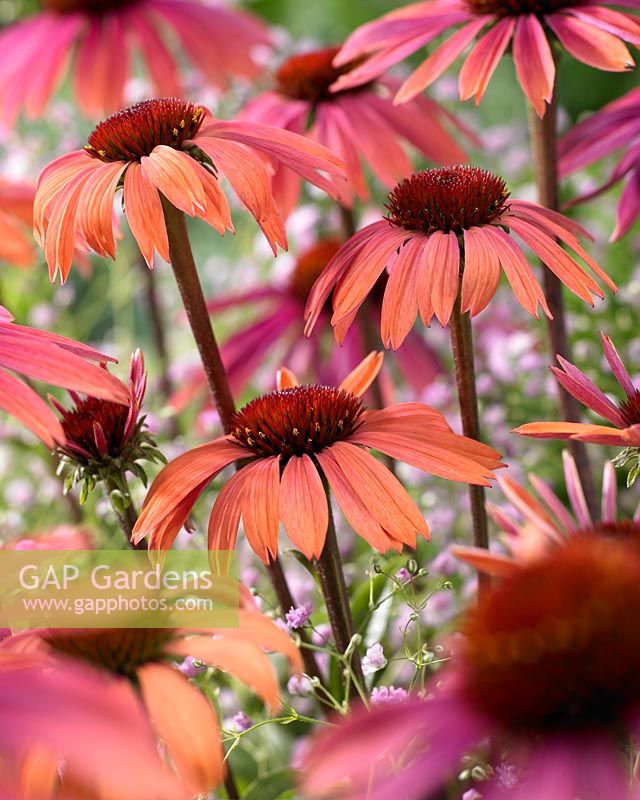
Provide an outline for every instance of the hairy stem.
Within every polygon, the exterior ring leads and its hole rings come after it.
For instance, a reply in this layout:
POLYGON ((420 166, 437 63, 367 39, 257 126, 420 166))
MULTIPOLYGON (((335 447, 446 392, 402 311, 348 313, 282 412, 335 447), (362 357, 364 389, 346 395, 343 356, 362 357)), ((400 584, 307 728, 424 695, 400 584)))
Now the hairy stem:
MULTIPOLYGON (((481 441, 474 358, 472 326, 469 312, 461 314, 461 294, 459 290, 449 326, 451 339, 460 411, 464 436, 481 441)), ((485 492, 483 487, 469 484, 469 490, 474 546, 487 549, 489 545, 488 520, 485 504, 485 492)), ((490 578, 485 574, 478 572, 479 594, 490 588, 490 578)))
MULTIPOLYGON (((336 648, 342 654, 346 653, 355 632, 344 574, 342 560, 339 550, 331 506, 330 493, 326 481, 324 481, 329 513, 328 528, 324 547, 320 556, 315 562, 322 593, 326 606, 336 648)), ((355 680, 363 691, 365 686, 360 656, 357 647, 353 647, 350 662, 355 680)), ((358 693, 352 685, 351 695, 354 696, 358 693)))
MULTIPOLYGON (((557 105, 555 99, 548 107, 544 117, 540 119, 533 108, 528 104, 528 116, 535 178, 539 202, 548 209, 559 210, 559 187, 557 163, 557 105)), ((548 306, 553 318, 547 320, 549 341, 552 357, 559 355, 573 363, 571 346, 569 341, 562 282, 547 268, 543 266, 544 291, 548 306)), ((568 445, 575 460, 587 503, 593 519, 597 519, 599 514, 597 497, 586 447, 583 442, 569 440, 568 445)), ((557 383, 562 412, 566 421, 579 422, 581 417, 580 403, 557 383)))
MULTIPOLYGON (((219 348, 214 333, 190 245, 184 214, 162 196, 163 209, 168 238, 171 264, 195 341, 199 351, 209 387, 215 402, 225 433, 230 432, 236 408, 219 348)), ((278 557, 267 568, 275 592, 283 613, 296 604, 293 598, 278 557)), ((306 670, 312 676, 320 678, 321 674, 314 655, 305 648, 301 648, 306 670)))

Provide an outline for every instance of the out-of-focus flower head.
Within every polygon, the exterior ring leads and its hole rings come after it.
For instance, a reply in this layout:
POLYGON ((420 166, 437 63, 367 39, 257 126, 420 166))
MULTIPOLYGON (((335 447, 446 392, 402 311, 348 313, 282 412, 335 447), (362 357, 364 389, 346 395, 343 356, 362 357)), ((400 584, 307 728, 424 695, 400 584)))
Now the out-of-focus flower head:
POLYGON ((552 47, 555 42, 577 59, 597 69, 618 72, 633 68, 634 61, 624 42, 640 45, 640 22, 635 15, 610 8, 617 5, 637 8, 636 0, 588 0, 428 0, 403 7, 357 29, 347 40, 334 63, 339 67, 359 59, 365 62, 337 80, 335 90, 350 88, 366 83, 450 29, 459 26, 458 30, 437 47, 403 84, 394 98, 397 103, 407 102, 436 80, 486 28, 463 64, 459 79, 459 90, 462 101, 472 97, 479 103, 499 62, 510 46, 519 83, 537 114, 542 117, 553 96, 556 68, 552 47))
POLYGON ((10 126, 22 109, 32 118, 41 116, 64 76, 71 72, 76 103, 87 116, 98 117, 116 110, 125 104, 126 83, 133 74, 133 62, 139 55, 146 67, 156 96, 179 94, 185 89, 178 64, 185 56, 215 85, 225 88, 232 76, 254 77, 261 71, 256 59, 256 49, 269 43, 266 26, 247 13, 199 0, 42 0, 40 11, 7 27, 0 35, 0 46, 4 55, 0 68, 0 120, 10 126))

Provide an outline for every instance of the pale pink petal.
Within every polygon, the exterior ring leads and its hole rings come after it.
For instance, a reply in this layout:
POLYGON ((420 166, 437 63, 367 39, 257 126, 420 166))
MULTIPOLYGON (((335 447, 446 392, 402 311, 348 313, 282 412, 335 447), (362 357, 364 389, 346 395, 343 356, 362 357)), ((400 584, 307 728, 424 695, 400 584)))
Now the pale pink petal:
POLYGON ((308 455, 291 456, 284 469, 280 489, 280 515, 287 534, 295 546, 308 558, 317 558, 321 555, 325 541, 328 523, 328 505, 320 475, 308 455))

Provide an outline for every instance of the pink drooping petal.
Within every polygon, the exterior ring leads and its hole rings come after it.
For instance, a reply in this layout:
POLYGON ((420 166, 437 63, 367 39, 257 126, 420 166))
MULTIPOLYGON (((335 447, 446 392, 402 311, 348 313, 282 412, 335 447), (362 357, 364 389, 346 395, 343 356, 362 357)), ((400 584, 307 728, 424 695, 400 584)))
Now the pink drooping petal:
POLYGON ((83 37, 79 45, 74 69, 76 93, 80 106, 87 115, 98 116, 117 110, 124 105, 124 91, 129 72, 129 44, 122 15, 117 13, 89 17, 89 30, 83 37))
POLYGON ((465 100, 474 95, 476 106, 480 103, 490 80, 500 60, 510 43, 515 27, 515 19, 511 17, 505 17, 500 20, 481 38, 465 61, 460 73, 459 79, 460 99, 465 100))
POLYGON ((418 278, 420 273, 422 241, 421 237, 414 237, 405 243, 394 260, 389 279, 385 288, 381 312, 380 335, 384 346, 395 350, 400 347, 415 324, 418 312, 418 278))
POLYGON ((407 78, 398 91, 394 99, 395 104, 402 104, 412 99, 438 79, 476 37, 484 27, 492 21, 491 15, 482 15, 478 18, 469 22, 445 41, 407 78))
POLYGON ((266 563, 276 557, 278 550, 278 532, 280 517, 280 455, 255 461, 244 468, 246 474, 243 487, 242 506, 242 517, 248 542, 256 554, 266 563))
POLYGON ((459 287, 460 259, 460 250, 456 234, 452 231, 448 233, 437 231, 430 236, 431 243, 428 252, 428 258, 430 262, 431 288, 431 304, 438 320, 443 326, 447 325, 452 314, 459 287))
POLYGON ((533 14, 526 14, 518 17, 515 30, 513 44, 513 54, 517 75, 524 92, 539 117, 545 116, 546 104, 551 102, 554 90, 555 72, 555 63, 545 31, 537 17, 533 14))
POLYGON ((566 14, 557 13, 545 16, 545 21, 558 38, 563 47, 577 59, 597 69, 608 71, 625 71, 634 67, 634 61, 627 48, 618 37, 580 19, 566 14))
POLYGON ((528 312, 538 318, 538 305, 542 307, 547 316, 552 317, 540 285, 525 257, 512 238, 500 228, 496 226, 485 226, 479 229, 486 243, 491 246, 497 256, 518 301, 528 312))
POLYGON ((465 260, 461 293, 461 313, 469 311, 472 317, 480 313, 488 304, 496 292, 501 274, 499 261, 493 248, 487 242, 479 228, 473 227, 464 231, 464 248, 465 260))
POLYGON ((519 218, 509 217, 511 227, 518 235, 539 257, 543 262, 571 291, 586 302, 593 306, 592 295, 604 297, 603 292, 595 281, 550 237, 545 234, 537 227, 519 218))
POLYGON ((628 398, 633 398, 636 393, 636 389, 627 370, 622 361, 610 337, 601 332, 600 335, 604 353, 607 361, 616 379, 624 391, 628 398))
POLYGON ((176 62, 159 31, 154 19, 149 15, 132 7, 126 17, 126 23, 136 44, 140 49, 155 90, 155 95, 159 97, 179 97, 182 92, 181 82, 176 62))
POLYGON ((10 374, 0 370, 0 409, 17 419, 43 442, 48 448, 53 449, 57 443, 61 444, 65 443, 65 435, 59 421, 46 403, 29 387, 10 374))
POLYGON ((618 241, 629 231, 636 220, 640 215, 640 167, 630 172, 630 173, 620 198, 616 219, 616 226, 611 237, 611 241, 618 241))
POLYGON ((625 428, 626 424, 622 415, 616 405, 583 373, 576 367, 559 355, 557 358, 561 368, 553 367, 551 369, 558 382, 573 396, 589 408, 619 428, 625 428))
MULTIPOLYGON (((333 308, 332 325, 355 312, 366 298, 395 252, 407 238, 411 238, 404 229, 392 227, 385 221, 381 227, 370 225, 366 236, 362 236, 362 246, 355 253, 348 267, 340 276, 336 284, 333 299, 333 308)), ((342 251, 348 247, 358 234, 344 247, 327 266, 327 271, 344 255, 342 251)))
POLYGON ((150 662, 139 668, 137 674, 141 693, 153 725, 161 742, 165 746, 179 776, 193 793, 205 793, 216 787, 222 780, 225 773, 224 758, 219 727, 210 702, 172 665, 150 662))
POLYGON ((136 163, 131 163, 125 173, 124 186, 124 200, 125 214, 133 235, 149 268, 153 268, 154 253, 157 252, 164 261, 169 262, 169 253, 166 229, 159 193, 155 186, 150 182, 141 166, 136 163))
POLYGON ((324 547, 328 523, 328 506, 320 475, 308 455, 292 456, 285 466, 280 487, 280 515, 287 534, 295 546, 309 559, 319 557, 324 547))
POLYGON ((213 161, 221 173, 228 179, 241 201, 255 218, 270 244, 275 255, 279 246, 286 249, 287 241, 285 228, 271 191, 271 180, 264 161, 249 148, 236 142, 210 137, 199 138, 197 144, 213 161))

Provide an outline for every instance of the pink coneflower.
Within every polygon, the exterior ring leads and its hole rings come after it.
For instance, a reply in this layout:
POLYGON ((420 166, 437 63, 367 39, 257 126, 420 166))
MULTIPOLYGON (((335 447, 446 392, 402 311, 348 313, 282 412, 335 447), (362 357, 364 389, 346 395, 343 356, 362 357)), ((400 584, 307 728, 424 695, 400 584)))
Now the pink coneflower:
POLYGON ((31 234, 33 222, 33 204, 35 196, 35 188, 26 183, 16 182, 0 179, 0 261, 19 267, 27 267, 33 265, 35 258, 35 250, 31 234))
POLYGON ((221 234, 233 229, 228 202, 221 188, 219 179, 226 177, 247 209, 253 214, 276 254, 278 245, 286 247, 286 232, 271 193, 271 178, 262 156, 266 154, 337 197, 336 181, 343 175, 343 163, 325 148, 303 137, 273 127, 245 122, 227 122, 213 118, 205 108, 173 97, 143 101, 106 119, 90 134, 87 147, 56 159, 40 175, 34 210, 36 236, 45 250, 51 278, 59 271, 63 281, 69 275, 74 245, 80 240, 101 256, 115 258, 116 248, 112 211, 114 194, 122 185, 126 219, 148 265, 152 267, 154 251, 169 262, 169 249, 161 197, 187 215, 200 217, 221 234))
POLYGON ((613 426, 564 422, 535 422, 525 424, 514 430, 517 434, 539 438, 575 439, 587 442, 624 447, 640 447, 640 390, 636 389, 611 340, 607 335, 600 333, 605 356, 614 376, 625 395, 625 399, 618 405, 614 404, 589 378, 576 367, 562 358, 558 356, 559 367, 552 367, 551 370, 558 381, 567 392, 613 426))
POLYGON ((496 291, 502 267, 519 303, 532 315, 538 316, 538 305, 551 317, 542 289, 513 235, 517 235, 573 293, 593 305, 592 295, 604 297, 599 285, 578 262, 557 244, 556 238, 568 246, 613 291, 616 286, 580 245, 577 235, 589 235, 571 220, 531 202, 511 200, 504 180, 478 167, 456 166, 418 172, 396 186, 387 199, 388 217, 359 230, 334 257, 312 289, 307 306, 305 332, 309 335, 330 295, 333 291, 333 316, 331 321, 340 342, 370 291, 386 268, 390 274, 382 302, 381 335, 385 347, 398 348, 414 325, 418 312, 427 326, 434 315, 444 326, 449 322, 461 283, 461 312, 475 316, 487 306, 496 291))
MULTIPOLYGON (((335 385, 343 374, 355 368, 365 356, 367 351, 362 333, 356 326, 351 329, 341 349, 327 348, 325 325, 320 324, 308 340, 303 335, 304 308, 311 287, 343 243, 341 239, 322 239, 298 255, 291 272, 283 285, 265 284, 235 295, 219 296, 208 302, 208 310, 216 315, 230 309, 246 310, 252 313, 251 321, 231 335, 221 346, 222 357, 233 393, 241 394, 258 369, 274 361, 302 366, 322 384, 335 385)), ((403 380, 419 395, 443 370, 440 359, 419 334, 411 331, 403 348, 397 352, 395 360, 403 380)), ((181 386, 171 399, 172 406, 179 411, 196 397, 203 396, 206 390, 206 379, 202 368, 196 367, 180 379, 181 386)), ((379 296, 374 297, 369 313, 379 318, 381 299, 384 287, 381 282, 379 296)), ((322 315, 328 324, 330 311, 327 307, 322 315)))
POLYGON ((134 531, 134 543, 149 535, 149 549, 169 549, 200 494, 219 472, 236 461, 246 465, 225 484, 212 509, 209 525, 209 549, 234 549, 241 516, 249 544, 266 564, 278 554, 278 531, 280 520, 293 544, 309 558, 321 556, 327 534, 329 508, 322 480, 326 480, 347 520, 358 534, 378 551, 401 550, 404 544, 415 547, 417 533, 428 537, 428 524, 402 485, 368 450, 373 448, 422 470, 452 480, 488 486, 494 470, 502 466, 498 454, 489 447, 454 433, 438 411, 418 403, 401 404, 375 411, 364 410, 360 398, 374 380, 382 364, 382 354, 371 353, 339 386, 299 385, 288 369, 280 372, 278 390, 254 399, 235 414, 230 434, 185 453, 165 467, 151 487, 134 531))
POLYGON ((623 179, 625 183, 618 206, 616 226, 611 238, 615 242, 626 234, 640 214, 640 88, 633 90, 620 99, 609 104, 574 127, 559 143, 560 175, 567 176, 618 151, 622 151, 623 155, 608 180, 600 187, 578 198, 572 204, 588 200, 601 194, 623 179))
POLYGON ((303 768, 302 781, 310 795, 330 790, 344 777, 354 781, 344 795, 379 800, 394 797, 412 800, 428 797, 459 772, 462 756, 491 742, 500 759, 513 764, 512 792, 505 791, 498 775, 481 788, 486 800, 512 796, 519 800, 609 798, 620 800, 637 796, 637 784, 630 788, 628 761, 619 744, 640 732, 640 631, 636 622, 640 609, 640 561, 623 542, 578 536, 550 556, 517 570, 481 602, 477 611, 466 619, 452 662, 439 672, 429 688, 431 697, 377 708, 370 714, 360 712, 354 719, 319 736, 303 768))
POLYGON ((126 387, 105 369, 90 363, 95 360, 101 364, 114 360, 85 345, 58 335, 14 324, 12 315, 0 305, 0 398, 0 408, 16 418, 51 448, 56 442, 63 443, 65 438, 62 426, 46 403, 32 389, 5 370, 15 371, 25 376, 73 391, 85 393, 119 403, 126 403, 128 398, 126 387))
POLYGON ((395 64, 454 27, 462 26, 441 45, 405 80, 394 100, 401 103, 411 99, 438 78, 487 27, 463 64, 459 80, 460 97, 464 100, 473 97, 479 103, 501 58, 511 45, 518 80, 525 94, 541 118, 553 96, 556 70, 552 49, 555 41, 578 60, 598 69, 609 71, 624 71, 634 66, 634 61, 623 41, 640 44, 640 23, 635 16, 610 8, 615 5, 637 7, 635 0, 604 0, 599 3, 595 0, 427 0, 398 9, 356 30, 348 39, 334 62, 338 67, 366 57, 362 65, 338 79, 334 88, 344 90, 370 81, 395 64))
POLYGON ((270 42, 266 29, 257 19, 248 14, 199 0, 41 0, 41 11, 8 27, 0 36, 3 59, 0 68, 0 115, 6 124, 11 124, 23 108, 31 118, 41 115, 64 76, 72 73, 76 102, 87 116, 98 117, 124 106, 126 81, 133 75, 133 58, 141 56, 157 95, 181 94, 184 88, 177 62, 185 56, 215 85, 225 87, 232 75, 254 77, 261 71, 254 58, 256 47, 270 42))
POLYGON ((33 654, 15 653, 6 647, 13 640, 5 638, 0 646, 0 755, 1 762, 0 791, 7 800, 29 797, 41 799, 57 796, 58 764, 64 762, 64 772, 70 788, 76 787, 78 793, 68 796, 90 798, 93 794, 82 794, 82 788, 91 783, 101 786, 101 797, 117 797, 121 800, 188 800, 188 792, 162 764, 148 718, 134 694, 122 681, 111 681, 96 671, 65 658, 45 659, 33 654))
POLYGON ((603 476, 601 514, 596 518, 590 513, 576 465, 571 453, 563 451, 563 461, 566 492, 569 499, 568 508, 549 485, 533 474, 529 475, 534 491, 530 492, 508 476, 497 480, 507 499, 518 513, 516 518, 503 507, 487 503, 488 513, 505 535, 505 542, 509 552, 508 557, 477 548, 455 545, 450 549, 457 557, 483 571, 500 577, 511 574, 519 564, 530 562, 563 545, 574 535, 589 532, 599 536, 636 537, 640 545, 640 504, 633 519, 618 518, 617 486, 614 465, 610 462, 606 462, 603 476))
MULTIPOLYGON (((351 206, 355 197, 366 200, 369 195, 363 169, 365 164, 383 184, 390 188, 403 176, 411 172, 411 163, 403 146, 404 142, 411 144, 424 156, 437 164, 459 163, 468 160, 465 153, 443 126, 445 122, 468 134, 452 115, 426 97, 418 98, 403 108, 395 108, 391 99, 393 88, 398 88, 391 80, 372 82, 353 90, 331 92, 330 87, 350 66, 338 69, 331 64, 339 48, 328 48, 295 55, 284 62, 276 72, 274 87, 251 102, 242 113, 243 118, 272 125, 305 135, 323 144, 342 158, 347 165, 349 184, 342 198, 343 205, 351 206)), ((285 217, 296 207, 301 187, 301 179, 290 172, 278 169, 274 177, 274 194, 285 217)))
MULTIPOLYGON (((218 722, 209 700, 176 668, 175 663, 191 656, 236 678, 255 691, 271 711, 278 710, 280 703, 277 673, 264 648, 286 654, 293 671, 300 672, 302 667, 299 651, 291 639, 271 620, 253 609, 239 610, 239 627, 198 631, 196 636, 189 630, 119 628, 94 630, 78 629, 57 629, 23 632, 4 643, 19 653, 43 652, 56 657, 63 656, 98 668, 97 679, 129 699, 130 704, 140 708, 140 702, 174 770, 185 787, 184 799, 210 791, 222 781, 225 773, 224 756, 218 722)), ((100 800, 104 797, 99 780, 85 770, 84 781, 76 791, 83 800, 100 800)), ((69 779, 69 790, 77 781, 69 779)), ((160 790, 155 796, 162 798, 165 794, 160 790)), ((63 789, 67 772, 63 772, 63 789)), ((125 795, 137 800, 138 795, 125 795)))

